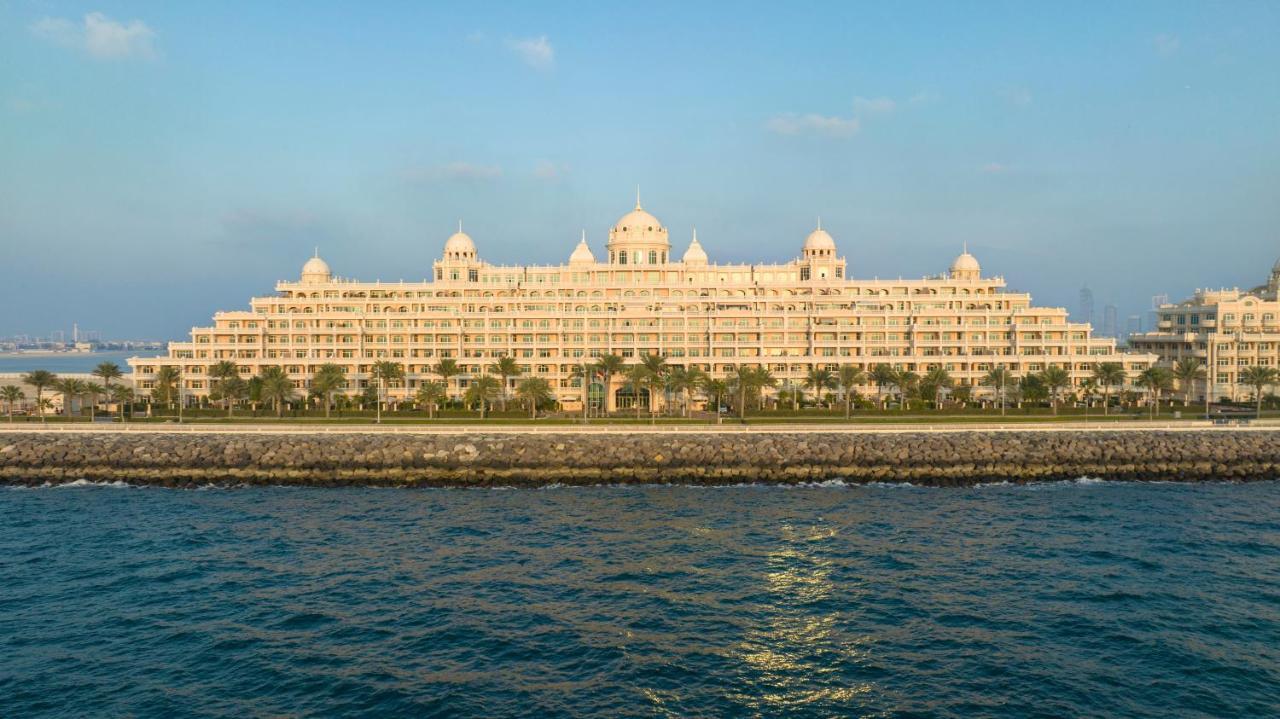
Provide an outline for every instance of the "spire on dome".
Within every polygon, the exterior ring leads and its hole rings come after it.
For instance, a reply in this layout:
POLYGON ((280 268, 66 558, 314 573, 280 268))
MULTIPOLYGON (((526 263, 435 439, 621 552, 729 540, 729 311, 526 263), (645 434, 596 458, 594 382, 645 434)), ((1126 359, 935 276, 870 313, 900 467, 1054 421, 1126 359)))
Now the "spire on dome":
POLYGON ((636 190, 636 201, 635 210, 642 210, 640 191, 640 187, 637 183, 636 190))
POLYGON ((572 253, 570 259, 570 264, 595 264, 595 258, 587 243, 585 229, 582 229, 581 238, 579 243, 572 253))
POLYGON ((681 259, 686 264, 704 264, 708 262, 708 257, 705 251, 701 246, 697 238, 696 228, 694 228, 691 243, 681 259))

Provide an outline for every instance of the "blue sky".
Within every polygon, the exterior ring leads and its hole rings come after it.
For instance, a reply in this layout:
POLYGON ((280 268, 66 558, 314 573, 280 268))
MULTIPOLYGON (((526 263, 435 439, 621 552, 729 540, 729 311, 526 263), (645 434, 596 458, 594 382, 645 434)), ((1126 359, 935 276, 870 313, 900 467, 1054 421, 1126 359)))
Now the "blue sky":
POLYGON ((790 259, 820 214, 856 276, 918 276, 942 271, 965 241, 987 270, 1046 304, 1076 309, 1082 284, 1126 314, 1144 312, 1153 294, 1186 295, 1197 287, 1260 283, 1280 249, 1280 3, 575 3, 571 4, 143 3, 0 0, 0 334, 44 334, 75 322, 111 336, 173 338, 295 275, 316 244, 337 274, 371 280, 422 279, 460 217, 489 262, 562 262, 584 228, 599 257, 609 224, 629 209, 638 183, 646 206, 668 225, 678 254, 695 226, 712 260, 771 261, 790 259))

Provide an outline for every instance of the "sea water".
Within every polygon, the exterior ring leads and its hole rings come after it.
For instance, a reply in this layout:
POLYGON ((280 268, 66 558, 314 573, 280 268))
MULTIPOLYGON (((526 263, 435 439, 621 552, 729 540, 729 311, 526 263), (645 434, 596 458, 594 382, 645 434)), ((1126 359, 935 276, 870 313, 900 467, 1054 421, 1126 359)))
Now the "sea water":
POLYGON ((0 717, 338 716, 1241 717, 1280 716, 1280 484, 1148 484, 1077 482, 939 490, 901 486, 555 488, 546 490, 233 489, 190 491, 88 485, 0 491, 0 717))

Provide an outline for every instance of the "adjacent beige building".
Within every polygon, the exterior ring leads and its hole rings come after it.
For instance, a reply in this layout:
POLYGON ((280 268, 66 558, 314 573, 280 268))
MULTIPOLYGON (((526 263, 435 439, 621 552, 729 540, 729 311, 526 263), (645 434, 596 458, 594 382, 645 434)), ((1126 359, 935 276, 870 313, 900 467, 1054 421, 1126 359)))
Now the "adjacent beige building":
MULTIPOLYGON (((672 250, 668 228, 638 204, 609 230, 603 254, 597 258, 584 235, 563 265, 501 266, 482 261, 475 242, 460 229, 447 239, 429 281, 386 283, 338 278, 317 255, 304 264, 299 279, 279 282, 273 295, 253 298, 248 310, 217 312, 210 326, 193 328, 189 341, 171 343, 166 357, 130 359, 139 390, 147 391, 159 366, 179 366, 188 398, 208 394, 207 366, 224 359, 236 362, 246 377, 269 365, 283 366, 302 391, 319 365, 335 362, 346 369, 352 393, 367 385, 372 363, 388 359, 404 365, 407 380, 390 391, 393 398, 411 396, 421 382, 437 379, 430 368, 441 359, 453 358, 465 371, 450 389, 456 394, 502 355, 516 358, 525 373, 548 378, 566 409, 581 408, 582 389, 572 370, 605 353, 616 353, 631 363, 647 352, 667 356, 668 363, 699 367, 714 376, 726 376, 742 365, 766 365, 782 383, 801 383, 812 368, 853 364, 868 370, 881 363, 922 374, 941 367, 980 397, 991 391, 978 383, 990 369, 1001 366, 1021 375, 1060 365, 1078 384, 1101 362, 1120 362, 1134 375, 1155 361, 1152 355, 1118 353, 1113 340, 1092 337, 1090 325, 1069 322, 1066 309, 1033 306, 1029 294, 1006 291, 1003 278, 984 276, 977 258, 964 251, 942 273, 917 279, 851 279, 832 235, 819 226, 805 237, 794 260, 778 264, 713 264, 695 235, 678 257, 672 250)), ((593 402, 621 408, 635 401, 620 377, 609 388, 591 387, 593 402)), ((878 389, 869 383, 862 392, 874 395, 878 389)))
POLYGON ((1158 322, 1156 331, 1131 335, 1130 342, 1132 348, 1157 355, 1161 364, 1170 366, 1182 357, 1198 358, 1208 371, 1205 380, 1197 383, 1192 396, 1203 402, 1207 391, 1209 400, 1236 399, 1253 393, 1252 388, 1241 388, 1239 382, 1240 371, 1249 366, 1279 367, 1280 360, 1280 260, 1273 266, 1267 283, 1248 290, 1233 289, 1197 290, 1193 297, 1181 302, 1162 305, 1157 311, 1158 322))

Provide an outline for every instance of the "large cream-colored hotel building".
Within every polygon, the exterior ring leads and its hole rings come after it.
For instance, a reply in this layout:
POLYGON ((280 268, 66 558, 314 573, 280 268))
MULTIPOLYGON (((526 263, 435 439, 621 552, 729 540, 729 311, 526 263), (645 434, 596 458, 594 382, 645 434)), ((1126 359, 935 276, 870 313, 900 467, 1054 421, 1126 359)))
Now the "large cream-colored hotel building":
MULTIPOLYGON (((438 380, 430 368, 442 358, 454 358, 462 368, 454 393, 503 355, 516 358, 525 373, 548 378, 565 409, 581 408, 582 390, 573 368, 609 352, 633 362, 647 352, 667 356, 668 364, 695 365, 716 377, 728 375, 741 365, 766 365, 783 385, 802 382, 811 368, 853 364, 868 370, 881 363, 922 374, 940 366, 979 396, 990 395, 979 381, 994 366, 1022 375, 1059 365, 1079 384, 1099 362, 1120 362, 1133 376, 1155 361, 1154 355, 1118 353, 1114 340, 1092 337, 1090 325, 1069 322, 1066 309, 1033 306, 1029 294, 1006 291, 1003 278, 983 276, 978 260, 966 251, 955 258, 946 272, 918 279, 850 279, 832 236, 819 226, 802 241, 799 257, 783 264, 714 264, 695 237, 678 258, 673 255, 667 227, 638 204, 609 230, 605 257, 597 259, 583 237, 564 264, 553 266, 496 266, 482 260, 471 237, 460 230, 446 240, 431 282, 364 282, 336 277, 318 256, 306 261, 298 280, 278 282, 275 295, 251 299, 248 311, 217 312, 211 326, 192 329, 190 341, 170 343, 166 357, 130 359, 138 390, 150 390, 154 373, 163 365, 179 366, 185 395, 196 398, 209 393, 208 365, 232 359, 247 378, 269 364, 283 366, 302 391, 320 364, 337 363, 345 368, 353 394, 367 384, 372 363, 386 359, 403 364, 407 379, 389 392, 392 398, 412 396, 420 382, 438 380)), ((630 390, 618 376, 609 391, 592 388, 613 409, 631 404, 630 390)), ((879 389, 869 383, 862 393, 874 396, 879 389)))

